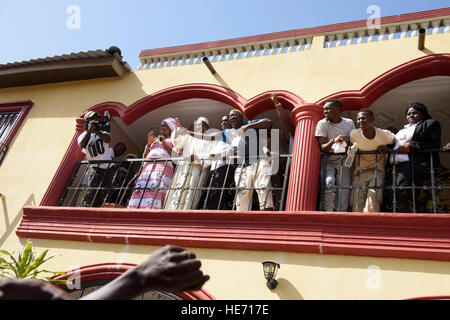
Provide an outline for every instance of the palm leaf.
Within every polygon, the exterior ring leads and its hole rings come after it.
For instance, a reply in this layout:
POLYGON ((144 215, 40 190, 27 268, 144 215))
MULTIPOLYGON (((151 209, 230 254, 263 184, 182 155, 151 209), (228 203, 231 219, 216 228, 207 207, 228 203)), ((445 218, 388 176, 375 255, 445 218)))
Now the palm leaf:
POLYGON ((9 252, 5 251, 0 251, 4 254, 5 254, 9 255, 12 258, 13 262, 9 262, 2 258, 0 258, 0 262, 4 267, 4 269, 7 269, 13 271, 17 279, 19 276, 17 268, 17 264, 15 259, 9 252))
POLYGON ((17 264, 17 261, 13 255, 7 251, 3 250, 0 250, 0 254, 1 253, 5 255, 7 255, 13 260, 14 264, 17 264))
POLYGON ((41 265, 50 259, 54 257, 53 256, 48 258, 49 259, 45 259, 46 253, 47 255, 48 250, 45 250, 32 264, 27 267, 24 273, 25 278, 29 273, 36 269, 41 265))
POLYGON ((26 275, 24 275, 24 273, 27 267, 30 262, 30 258, 32 257, 32 242, 31 242, 27 240, 26 246, 25 247, 23 251, 23 255, 19 254, 19 265, 18 272, 21 276, 22 277, 26 277, 26 275))
POLYGON ((52 284, 65 284, 63 285, 73 284, 70 281, 66 280, 52 280, 47 278, 47 281, 52 284))
MULTIPOLYGON (((67 275, 63 272, 56 272, 45 270, 38 270, 39 267, 50 259, 54 257, 54 256, 47 257, 48 251, 47 249, 36 258, 36 253, 32 249, 32 242, 28 240, 22 251, 18 255, 17 260, 14 256, 14 254, 4 250, 0 250, 0 253, 10 258, 11 262, 3 258, 0 258, 0 277, 27 278, 37 278, 38 275, 42 273, 49 273, 54 275, 58 274, 67 275)), ((66 280, 50 280, 47 278, 42 280, 53 283, 60 283, 67 284, 66 280)))

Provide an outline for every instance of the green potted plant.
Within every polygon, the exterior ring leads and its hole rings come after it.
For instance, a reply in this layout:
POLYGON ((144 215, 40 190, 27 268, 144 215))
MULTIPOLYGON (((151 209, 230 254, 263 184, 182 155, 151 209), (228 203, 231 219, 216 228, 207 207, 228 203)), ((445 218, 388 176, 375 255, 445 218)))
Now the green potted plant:
POLYGON ((0 256, 0 277, 6 278, 27 279, 36 279, 43 280, 52 283, 60 283, 67 284, 66 280, 50 280, 50 278, 60 274, 65 275, 65 272, 54 272, 43 269, 39 269, 44 263, 54 257, 54 256, 47 257, 48 250, 46 250, 38 256, 32 247, 32 242, 28 240, 21 253, 16 257, 11 253, 5 250, 0 250, 0 254, 8 257, 8 260, 0 256), (38 276, 43 273, 49 273, 51 277, 41 278, 39 279, 38 276))

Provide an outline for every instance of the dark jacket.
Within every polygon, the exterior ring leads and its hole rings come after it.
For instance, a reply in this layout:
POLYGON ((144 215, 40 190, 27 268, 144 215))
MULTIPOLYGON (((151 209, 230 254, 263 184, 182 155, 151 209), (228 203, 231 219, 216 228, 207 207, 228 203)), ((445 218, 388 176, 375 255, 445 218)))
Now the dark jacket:
MULTIPOLYGON (((433 119, 429 119, 423 121, 416 126, 414 134, 410 143, 410 149, 412 153, 419 151, 434 149, 440 149, 441 145, 441 127, 439 122, 433 119)), ((429 167, 431 162, 431 157, 430 153, 417 153, 413 155, 413 163, 416 165, 423 165, 429 167)), ((433 154, 433 167, 436 169, 440 168, 440 164, 439 153, 435 152, 433 154)))

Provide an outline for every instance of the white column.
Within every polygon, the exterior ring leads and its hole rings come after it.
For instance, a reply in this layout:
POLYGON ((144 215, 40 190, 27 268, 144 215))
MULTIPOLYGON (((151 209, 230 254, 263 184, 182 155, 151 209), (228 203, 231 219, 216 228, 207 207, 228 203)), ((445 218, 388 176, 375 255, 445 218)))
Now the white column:
POLYGON ((344 34, 338 34, 337 37, 336 47, 343 46, 344 44, 343 42, 344 38, 344 34))
POLYGON ((159 58, 155 58, 153 62, 153 66, 152 67, 153 69, 157 69, 158 67, 159 58))
MULTIPOLYGON (((290 40, 289 43, 289 48, 287 52, 289 53, 297 51, 296 50, 296 41, 294 40, 290 40)), ((300 39, 298 42, 300 47, 301 47, 303 40, 304 39, 300 39)))
POLYGON ((235 53, 235 48, 232 48, 228 49, 228 54, 229 54, 227 58, 227 61, 231 61, 235 58, 233 58, 233 54, 235 53))
POLYGON ((444 22, 445 27, 444 32, 445 33, 450 33, 450 19, 446 20, 444 22))
POLYGON ((249 54, 250 54, 250 50, 249 52, 248 47, 243 47, 242 53, 243 51, 242 59, 247 59, 249 54))
POLYGON ((238 47, 237 50, 237 54, 235 59, 237 60, 242 59, 241 54, 243 50, 242 51, 242 47, 238 47))
POLYGON ((418 32, 419 27, 418 24, 411 24, 410 27, 412 31, 411 36, 411 37, 415 37, 418 36, 419 33, 418 32))
POLYGON ((305 50, 307 50, 311 49, 312 45, 313 37, 309 37, 311 38, 307 38, 306 41, 305 50))
POLYGON ((202 59, 204 55, 204 53, 200 52, 198 53, 197 54, 197 59, 195 63, 196 64, 200 64, 202 63, 202 59))
POLYGON ((409 37, 408 36, 408 25, 401 25, 400 27, 401 33, 400 37, 401 39, 409 37))
POLYGON ((361 30, 363 31, 358 31, 358 37, 357 44, 362 44, 364 42, 364 38, 366 34, 365 30, 361 30))
POLYGON ((153 59, 150 59, 146 60, 145 70, 147 70, 151 69, 151 66, 153 62, 153 59))
POLYGON ((355 36, 354 32, 351 32, 347 33, 347 41, 346 45, 348 46, 349 45, 353 45, 354 43, 353 44, 354 36, 355 36))
POLYGON ((140 59, 140 63, 137 69, 137 71, 143 70, 143 68, 146 62, 144 60, 140 59))
POLYGON ((270 48, 268 43, 264 43, 266 44, 263 44, 263 49, 261 55, 264 56, 262 55, 267 55, 269 54, 269 50, 270 48))
POLYGON ((187 64, 187 60, 188 56, 187 55, 183 55, 181 59, 182 59, 182 61, 181 65, 183 66, 187 64))
POLYGON ((158 68, 164 68, 164 64, 165 58, 161 58, 160 61, 160 65, 159 63, 158 68))
POLYGON ((367 40, 368 44, 370 42, 374 42, 375 40, 375 31, 377 30, 373 29, 369 29, 368 31, 368 35, 369 35, 367 40))
POLYGON ((244 56, 244 58, 249 59, 247 58, 252 58, 253 54, 252 56, 253 46, 248 46, 245 48, 246 52, 244 56))
POLYGON ((280 49, 279 54, 285 54, 286 52, 286 48, 288 44, 286 41, 282 41, 281 43, 280 41, 280 49))
POLYGON ((212 63, 215 62, 216 62, 216 55, 217 51, 216 50, 212 50, 211 52, 210 50, 210 56, 209 54, 210 60, 212 63))
POLYGON ((433 21, 432 23, 433 29, 432 33, 433 35, 435 34, 439 34, 440 32, 440 22, 442 21, 438 20, 437 21, 433 21))
POLYGON ((273 42, 272 44, 271 42, 272 52, 271 50, 271 55, 275 55, 277 54, 277 50, 278 44, 277 42, 273 42))
POLYGON ((329 42, 327 46, 327 48, 329 48, 333 47, 333 42, 335 39, 336 38, 334 34, 330 35, 327 36, 329 42))
POLYGON ((424 22, 420 24, 421 28, 425 28, 423 29, 427 30, 426 34, 430 34, 429 33, 428 29, 430 24, 429 22, 424 22))
POLYGON ((397 28, 395 26, 387 28, 389 29, 389 35, 388 40, 392 40, 395 39, 395 35, 396 31, 397 28))
POLYGON ((387 40, 386 37, 385 32, 386 34, 386 28, 383 27, 379 29, 379 36, 378 41, 382 41, 387 40))
POLYGON ((188 64, 190 65, 194 65, 195 63, 195 59, 197 55, 195 53, 191 53, 190 55, 189 53, 189 59, 188 64))
POLYGON ((220 49, 219 52, 219 58, 218 62, 226 61, 225 60, 225 56, 227 53, 227 49, 220 49))

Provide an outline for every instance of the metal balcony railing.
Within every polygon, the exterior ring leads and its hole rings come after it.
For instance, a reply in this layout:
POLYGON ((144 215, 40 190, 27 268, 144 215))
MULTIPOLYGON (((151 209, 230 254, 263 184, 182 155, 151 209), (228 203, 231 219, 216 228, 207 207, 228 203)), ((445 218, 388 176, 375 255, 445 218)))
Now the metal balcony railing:
MULTIPOLYGON (((274 157, 262 157, 254 158, 254 174, 246 174, 241 170, 237 170, 242 159, 235 157, 228 157, 226 166, 221 167, 225 174, 224 179, 214 184, 208 164, 210 160, 202 160, 194 162, 184 158, 136 159, 131 159, 116 161, 79 161, 59 201, 58 206, 75 207, 93 207, 126 208, 134 192, 139 191, 143 195, 145 191, 152 191, 155 198, 160 193, 164 194, 164 205, 162 209, 177 210, 238 210, 237 193, 249 192, 250 200, 245 210, 253 211, 270 209, 278 211, 284 210, 287 193, 291 155, 281 155, 274 157), (152 163, 152 171, 156 163, 161 163, 165 170, 169 163, 175 164, 175 169, 172 182, 170 187, 163 187, 161 183, 146 183, 136 186, 136 181, 148 163, 152 163), (270 172, 265 184, 255 182, 255 176, 260 174, 259 167, 263 168, 262 161, 277 162, 278 171, 270 172), (97 167, 101 164, 108 164, 106 169, 100 170, 95 182, 88 186, 87 181, 88 170, 93 167, 97 167), (196 179, 192 179, 194 167, 198 174, 196 179), (248 178, 251 183, 241 183, 248 178), (273 208, 268 206, 273 202, 273 208)), ((155 209, 151 206, 146 209, 155 209)), ((140 202, 138 208, 142 207, 140 202)))
POLYGON ((351 211, 350 207, 354 207, 352 211, 361 212, 365 209, 360 207, 357 200, 361 192, 366 192, 373 190, 376 198, 381 193, 383 197, 380 211, 387 212, 438 213, 448 213, 450 209, 450 170, 442 166, 436 167, 436 157, 450 156, 450 152, 439 149, 435 149, 414 153, 409 153, 410 162, 418 164, 408 166, 409 174, 399 167, 405 163, 395 164, 395 159, 399 156, 395 151, 391 151, 386 154, 382 154, 377 151, 358 151, 351 170, 351 179, 349 184, 343 184, 345 171, 344 162, 346 154, 321 153, 320 192, 318 207, 320 211, 324 211, 324 195, 326 190, 334 190, 336 199, 336 211, 351 211), (375 181, 373 186, 364 185, 360 184, 361 172, 361 155, 374 155, 376 164, 373 168, 373 177, 375 181), (325 180, 326 172, 326 165, 328 156, 338 155, 342 156, 336 169, 336 184, 328 187, 325 180), (352 194, 349 199, 349 208, 340 208, 339 204, 344 190, 349 190, 352 194), (411 177, 411 184, 399 183, 399 174, 404 174, 411 177), (408 197, 408 207, 402 207, 398 199, 402 196, 408 197), (419 164, 417 157, 420 153, 423 163, 424 155, 430 155, 425 164, 419 164), (385 171, 379 170, 378 162, 382 160, 385 156, 385 171), (390 163, 391 156, 394 160, 394 164, 390 163))

